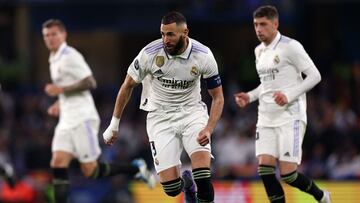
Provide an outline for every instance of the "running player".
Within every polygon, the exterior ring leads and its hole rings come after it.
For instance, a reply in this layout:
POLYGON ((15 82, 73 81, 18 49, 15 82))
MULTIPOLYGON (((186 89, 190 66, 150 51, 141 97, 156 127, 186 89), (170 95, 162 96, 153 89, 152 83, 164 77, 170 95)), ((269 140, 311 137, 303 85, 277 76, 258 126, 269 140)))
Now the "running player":
POLYGON ((235 94, 235 99, 237 103, 242 109, 249 103, 259 99, 257 130, 256 131, 256 154, 259 164, 258 172, 262 180, 270 202, 275 203, 285 203, 285 198, 283 190, 275 175, 275 168, 278 164, 280 169, 281 179, 288 184, 310 194, 318 201, 322 203, 331 203, 329 192, 318 188, 314 181, 297 171, 298 166, 301 162, 302 152, 301 148, 305 131, 307 119, 306 110, 306 97, 305 93, 315 86, 321 79, 320 73, 300 43, 295 40, 282 35, 278 30, 279 21, 277 9, 272 6, 263 6, 254 11, 253 17, 256 34, 261 44, 255 48, 256 67, 261 83, 257 88, 247 93, 243 92, 235 94), (302 74, 307 76, 303 79, 302 74))
POLYGON ((170 196, 176 196, 182 192, 185 183, 185 195, 188 202, 214 202, 214 191, 211 179, 210 163, 211 157, 211 149, 210 145, 211 135, 221 115, 224 101, 222 87, 216 61, 210 49, 197 41, 188 37, 189 32, 185 18, 180 12, 170 12, 162 18, 160 29, 162 39, 155 40, 143 48, 128 69, 126 78, 119 91, 116 101, 112 120, 109 126, 103 134, 106 143, 113 144, 117 137, 119 123, 125 106, 130 98, 133 88, 141 82, 143 86, 140 108, 148 112, 146 123, 148 135, 153 157, 154 164, 165 193, 170 196), (183 172, 183 178, 180 177, 180 156, 184 148, 191 160, 192 172, 197 188, 196 201, 194 193, 194 184, 188 171, 183 172), (200 80, 202 76, 206 82, 208 91, 212 98, 212 102, 209 117, 206 105, 201 101, 200 88, 200 80))

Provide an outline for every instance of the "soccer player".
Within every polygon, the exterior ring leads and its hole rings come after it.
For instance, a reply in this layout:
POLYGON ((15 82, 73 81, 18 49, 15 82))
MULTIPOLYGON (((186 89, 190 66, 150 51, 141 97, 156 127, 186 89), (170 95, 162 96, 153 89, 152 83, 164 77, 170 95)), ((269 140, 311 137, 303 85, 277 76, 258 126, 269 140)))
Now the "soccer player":
POLYGON ((259 164, 258 171, 262 180, 270 202, 275 203, 284 203, 285 199, 283 189, 275 175, 275 169, 278 163, 280 170, 281 178, 284 182, 305 192, 310 194, 318 201, 322 203, 327 203, 331 202, 329 192, 318 188, 315 182, 297 171, 297 168, 301 161, 302 151, 301 147, 306 126, 307 119, 306 110, 306 97, 305 93, 315 86, 321 79, 320 74, 313 62, 299 42, 283 35, 278 30, 279 21, 277 9, 272 6, 263 6, 254 11, 253 18, 254 25, 257 37, 261 43, 255 49, 256 67, 261 83, 258 87, 247 93, 243 92, 235 94, 236 103, 242 108, 249 103, 259 99, 258 116, 256 135, 256 154, 259 164), (307 76, 303 79, 302 74, 307 76))
POLYGON ((12 166, 8 163, 3 163, 5 164, 0 164, 0 175, 6 182, 11 188, 14 188, 16 184, 16 180, 14 170, 12 166))
MULTIPOLYGON (((0 175, 7 183, 11 188, 14 188, 16 184, 16 177, 15 172, 12 165, 10 163, 2 162, 4 163, 0 163, 0 175)), ((6 112, 4 102, 4 97, 7 97, 3 91, 2 90, 2 86, 0 83, 0 123, 4 123, 2 119, 6 119, 7 114, 4 112, 6 112)), ((0 125, 0 128, 4 127, 0 125)))
POLYGON ((55 19, 51 19, 43 23, 42 33, 45 43, 50 52, 50 71, 52 83, 46 85, 44 89, 47 95, 59 98, 56 102, 48 108, 48 114, 52 116, 59 116, 59 122, 55 130, 55 134, 52 143, 52 154, 51 167, 53 171, 53 181, 55 192, 55 199, 57 203, 65 203, 67 198, 67 192, 69 183, 68 170, 70 161, 74 158, 79 160, 82 173, 87 177, 95 179, 108 176, 112 176, 121 173, 129 174, 142 179, 152 188, 155 184, 154 176, 148 171, 145 163, 143 159, 134 160, 133 164, 127 164, 119 165, 98 162, 97 160, 101 152, 98 141, 98 134, 100 121, 90 90, 96 88, 96 82, 88 65, 80 53, 66 43, 67 32, 65 26, 60 20, 55 19))
POLYGON ((135 86, 142 82, 143 89, 140 108, 148 112, 146 122, 148 135, 153 157, 154 164, 165 193, 170 196, 177 196, 184 188, 186 202, 214 202, 214 191, 211 179, 210 163, 211 157, 211 149, 210 145, 211 135, 222 112, 224 100, 221 82, 216 61, 210 49, 197 41, 188 37, 189 30, 184 16, 178 12, 168 12, 162 19, 160 29, 162 39, 155 40, 143 48, 128 68, 127 75, 119 91, 116 101, 112 119, 110 125, 103 134, 105 142, 110 145, 114 143, 117 137, 119 123, 124 109, 135 86), (191 160, 192 172, 197 189, 196 201, 193 180, 189 171, 185 171, 181 179, 180 174, 180 156, 184 148, 191 160), (212 98, 212 102, 209 117, 206 105, 201 101, 200 88, 200 80, 201 76, 206 81, 208 92, 212 98))

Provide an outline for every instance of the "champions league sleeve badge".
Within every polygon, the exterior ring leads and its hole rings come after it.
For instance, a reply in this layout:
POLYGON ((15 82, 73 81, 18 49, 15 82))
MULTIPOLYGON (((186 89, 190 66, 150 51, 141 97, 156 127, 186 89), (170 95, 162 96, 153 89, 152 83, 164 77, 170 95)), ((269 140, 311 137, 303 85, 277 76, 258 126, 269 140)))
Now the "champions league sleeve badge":
POLYGON ((137 70, 139 70, 140 67, 138 59, 137 58, 134 62, 134 68, 137 70))

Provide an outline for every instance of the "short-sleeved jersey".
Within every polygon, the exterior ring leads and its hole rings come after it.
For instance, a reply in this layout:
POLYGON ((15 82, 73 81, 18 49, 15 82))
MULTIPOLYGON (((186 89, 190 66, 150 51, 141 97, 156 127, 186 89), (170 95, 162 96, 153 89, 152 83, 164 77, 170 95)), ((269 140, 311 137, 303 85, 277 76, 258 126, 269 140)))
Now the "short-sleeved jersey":
POLYGON ((216 61, 210 49, 195 40, 189 38, 189 42, 186 49, 182 54, 175 56, 169 55, 164 49, 162 39, 155 40, 143 48, 129 67, 127 73, 138 83, 142 82, 143 88, 140 108, 146 111, 151 111, 155 110, 160 106, 175 106, 196 104, 201 101, 200 86, 201 75, 204 79, 219 75, 216 61))
MULTIPOLYGON (((50 67, 50 71, 52 82, 56 85, 62 87, 68 86, 76 83, 92 75, 92 73, 88 65, 85 61, 83 57, 78 51, 64 43, 59 47, 59 50, 55 53, 50 55, 49 59, 50 67)), ((97 111, 91 94, 89 90, 84 91, 71 93, 63 93, 59 95, 60 109, 60 116, 58 125, 62 128, 70 128, 86 120, 99 120, 98 112, 97 111)))
POLYGON ((266 46, 262 43, 255 48, 256 64, 257 72, 261 82, 260 87, 259 99, 258 120, 257 126, 265 126, 270 127, 279 126, 295 120, 303 120, 306 124, 306 97, 305 92, 285 106, 281 106, 275 103, 273 96, 275 91, 280 91, 286 94, 288 92, 294 87, 298 85, 303 81, 302 72, 309 68, 316 68, 313 62, 299 42, 282 35, 279 32, 272 43, 266 46))

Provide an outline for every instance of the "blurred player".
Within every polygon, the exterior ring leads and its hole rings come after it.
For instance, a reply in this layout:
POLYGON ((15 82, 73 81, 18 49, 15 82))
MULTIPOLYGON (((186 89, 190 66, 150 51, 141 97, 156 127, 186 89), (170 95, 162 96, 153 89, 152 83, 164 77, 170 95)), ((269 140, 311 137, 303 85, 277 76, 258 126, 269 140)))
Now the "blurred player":
POLYGON ((242 108, 249 103, 259 99, 257 130, 256 131, 256 155, 258 159, 259 165, 258 171, 266 190, 270 202, 275 203, 284 203, 285 199, 283 189, 275 175, 275 166, 279 164, 281 179, 288 184, 310 194, 318 201, 322 203, 330 203, 330 199, 329 192, 318 188, 315 182, 297 171, 297 167, 301 162, 302 152, 301 148, 305 131, 307 119, 306 110, 306 97, 305 93, 315 86, 321 79, 320 73, 300 43, 281 34, 278 30, 279 21, 277 9, 272 6, 261 6, 253 13, 256 34, 261 44, 255 48, 256 63, 256 67, 261 83, 256 89, 246 93, 243 92, 235 94, 235 99, 238 105, 242 108), (306 75, 305 79, 302 78, 302 73, 306 75))
POLYGON ((150 187, 154 187, 155 180, 152 174, 148 171, 145 163, 142 159, 136 160, 131 164, 118 165, 106 163, 99 163, 97 160, 101 152, 98 141, 98 134, 100 121, 90 90, 96 88, 96 82, 88 65, 81 54, 73 48, 67 45, 66 40, 67 33, 64 25, 60 20, 54 19, 50 19, 43 24, 42 32, 45 43, 50 52, 50 58, 49 58, 52 83, 46 85, 45 90, 46 94, 53 97, 58 97, 58 100, 48 108, 48 114, 52 116, 60 116, 58 125, 56 126, 55 133, 52 143, 52 154, 51 167, 53 171, 53 182, 55 190, 55 198, 57 203, 65 203, 67 198, 67 192, 69 183, 68 170, 70 161, 75 157, 79 160, 82 173, 86 176, 94 179, 124 173, 133 175, 144 180, 150 187))
POLYGON ((216 62, 210 49, 195 40, 188 37, 189 32, 185 18, 180 12, 170 12, 162 18, 160 30, 162 38, 154 41, 143 48, 128 69, 126 78, 119 91, 116 101, 112 120, 109 126, 103 134, 105 142, 110 145, 114 143, 117 137, 119 123, 125 107, 131 96, 132 91, 135 86, 142 82, 143 90, 140 108, 148 112, 146 124, 155 167, 158 174, 165 193, 170 196, 177 196, 184 189, 187 202, 214 202, 214 191, 211 181, 211 173, 210 169, 211 151, 210 143, 211 135, 222 112, 224 102, 221 82, 216 62), (191 172, 185 171, 181 179, 180 174, 181 163, 180 156, 184 148, 191 160, 192 172, 197 188, 196 201, 194 193, 194 184, 191 176, 191 172), (206 105, 201 101, 200 88, 200 80, 201 76, 206 80, 208 92, 212 98, 212 102, 209 117, 206 105))
MULTIPOLYGON (((4 163, 0 163, 0 176, 4 178, 4 179, 11 188, 12 188, 15 186, 16 182, 15 173, 13 167, 10 163, 2 162, 4 163)), ((2 90, 2 86, 0 83, 0 123, 4 123, 3 119, 6 119, 6 117, 4 101, 3 101, 5 96, 3 91, 2 90)), ((1 125, 0 127, 2 127, 1 125)))

